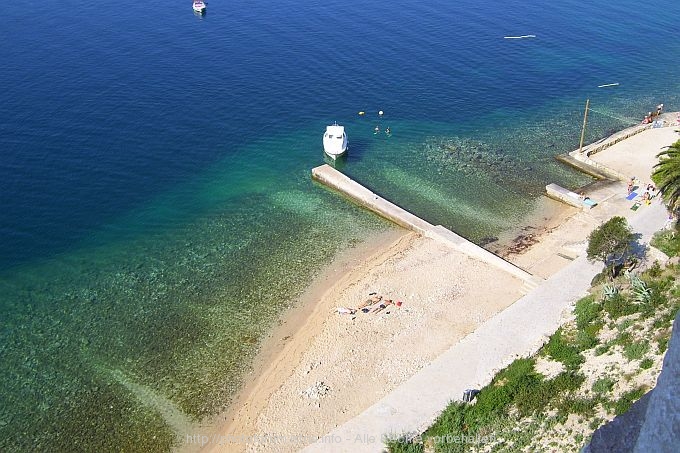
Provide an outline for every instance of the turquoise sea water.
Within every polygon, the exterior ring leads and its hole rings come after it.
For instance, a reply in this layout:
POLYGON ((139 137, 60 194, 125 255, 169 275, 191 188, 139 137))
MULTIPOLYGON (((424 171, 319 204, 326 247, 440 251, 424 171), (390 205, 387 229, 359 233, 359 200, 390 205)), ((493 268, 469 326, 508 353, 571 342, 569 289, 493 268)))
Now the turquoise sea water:
POLYGON ((239 385, 262 336, 275 324, 280 309, 293 303, 325 262, 342 250, 393 226, 310 181, 310 169, 324 162, 320 139, 326 124, 336 120, 347 127, 351 153, 337 166, 365 185, 433 223, 442 224, 475 241, 484 242, 521 222, 549 181, 575 188, 589 179, 553 161, 554 155, 577 148, 586 97, 592 101, 586 138, 588 143, 635 123, 662 101, 667 110, 680 110, 680 46, 674 28, 680 5, 561 1, 538 7, 531 2, 312 2, 210 2, 205 17, 193 15, 190 2, 103 2, 44 2, 1 5, 0 50, 0 235, 0 451, 163 451, 172 447, 174 425, 167 412, 198 421, 224 409, 239 385), (392 128, 392 135, 372 134, 375 126, 392 128), (535 34, 535 39, 507 40, 503 36, 535 34), (620 86, 598 90, 597 85, 616 82, 620 86))

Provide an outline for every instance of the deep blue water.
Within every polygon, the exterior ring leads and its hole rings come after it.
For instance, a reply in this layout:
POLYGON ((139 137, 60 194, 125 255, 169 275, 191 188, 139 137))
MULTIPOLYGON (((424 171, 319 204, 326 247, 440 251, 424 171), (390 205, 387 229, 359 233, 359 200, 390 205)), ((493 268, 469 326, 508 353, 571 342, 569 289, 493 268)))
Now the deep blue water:
POLYGON ((0 189, 0 359, 0 449, 33 451, 60 438, 77 439, 90 451, 124 445, 134 450, 165 449, 169 444, 140 442, 149 426, 168 427, 153 404, 130 392, 129 382, 148 387, 196 420, 225 408, 261 338, 274 321, 279 308, 291 304, 325 261, 341 250, 392 226, 309 181, 309 169, 322 163, 321 136, 327 123, 338 121, 347 127, 351 150, 341 170, 417 214, 480 242, 518 225, 549 181, 577 187, 589 179, 554 162, 554 155, 577 148, 586 97, 591 101, 587 142, 635 123, 662 101, 667 110, 680 110, 680 44, 675 33, 680 4, 562 0, 539 6, 527 1, 491 2, 382 1, 210 2, 206 16, 193 15, 189 0, 168 2, 63 2, 47 1, 0 5, 0 189), (103 426, 115 426, 129 433, 126 442, 117 430, 98 435, 103 426), (103 415, 96 409, 112 401, 119 410, 103 415), (392 129, 392 136, 372 134, 375 126, 392 129), (503 36, 535 34, 535 39, 509 40, 503 36), (597 85, 616 82, 620 86, 598 90, 597 85))

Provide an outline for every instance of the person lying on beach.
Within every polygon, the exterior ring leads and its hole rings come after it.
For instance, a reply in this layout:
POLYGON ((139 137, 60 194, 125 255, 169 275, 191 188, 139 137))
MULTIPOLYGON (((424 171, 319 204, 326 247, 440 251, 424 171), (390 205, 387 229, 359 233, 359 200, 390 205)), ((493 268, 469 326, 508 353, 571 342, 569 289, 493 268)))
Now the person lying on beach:
POLYGON ((371 305, 373 305, 381 301, 382 297, 383 296, 377 295, 375 295, 358 305, 356 308, 358 310, 362 309, 371 305))
POLYGON ((348 314, 352 315, 356 313, 356 311, 358 310, 349 308, 343 307, 337 307, 337 309, 336 309, 338 314, 348 314))
POLYGON ((370 313, 374 314, 378 313, 382 311, 390 305, 393 304, 392 300, 387 299, 382 303, 381 303, 376 307, 372 309, 370 313))

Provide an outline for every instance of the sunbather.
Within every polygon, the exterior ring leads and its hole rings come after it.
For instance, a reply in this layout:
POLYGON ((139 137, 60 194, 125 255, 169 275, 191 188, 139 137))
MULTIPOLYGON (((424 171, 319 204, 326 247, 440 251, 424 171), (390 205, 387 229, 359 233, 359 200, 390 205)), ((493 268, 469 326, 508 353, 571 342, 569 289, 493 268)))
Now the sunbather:
POLYGON ((382 311, 390 305, 393 304, 392 300, 387 299, 376 307, 371 310, 371 313, 374 314, 378 313, 382 311))
POLYGON ((383 296, 377 295, 376 295, 372 297, 363 302, 356 307, 358 310, 375 304, 381 301, 382 297, 383 296))

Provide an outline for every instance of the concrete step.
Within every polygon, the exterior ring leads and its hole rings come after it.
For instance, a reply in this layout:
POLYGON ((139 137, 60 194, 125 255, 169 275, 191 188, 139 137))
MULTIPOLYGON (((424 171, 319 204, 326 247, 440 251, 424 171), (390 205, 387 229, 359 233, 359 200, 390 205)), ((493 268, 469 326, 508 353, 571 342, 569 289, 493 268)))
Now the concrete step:
POLYGON ((520 294, 526 295, 530 293, 541 285, 545 281, 543 278, 536 276, 532 276, 532 278, 524 281, 523 285, 520 289, 520 294))

